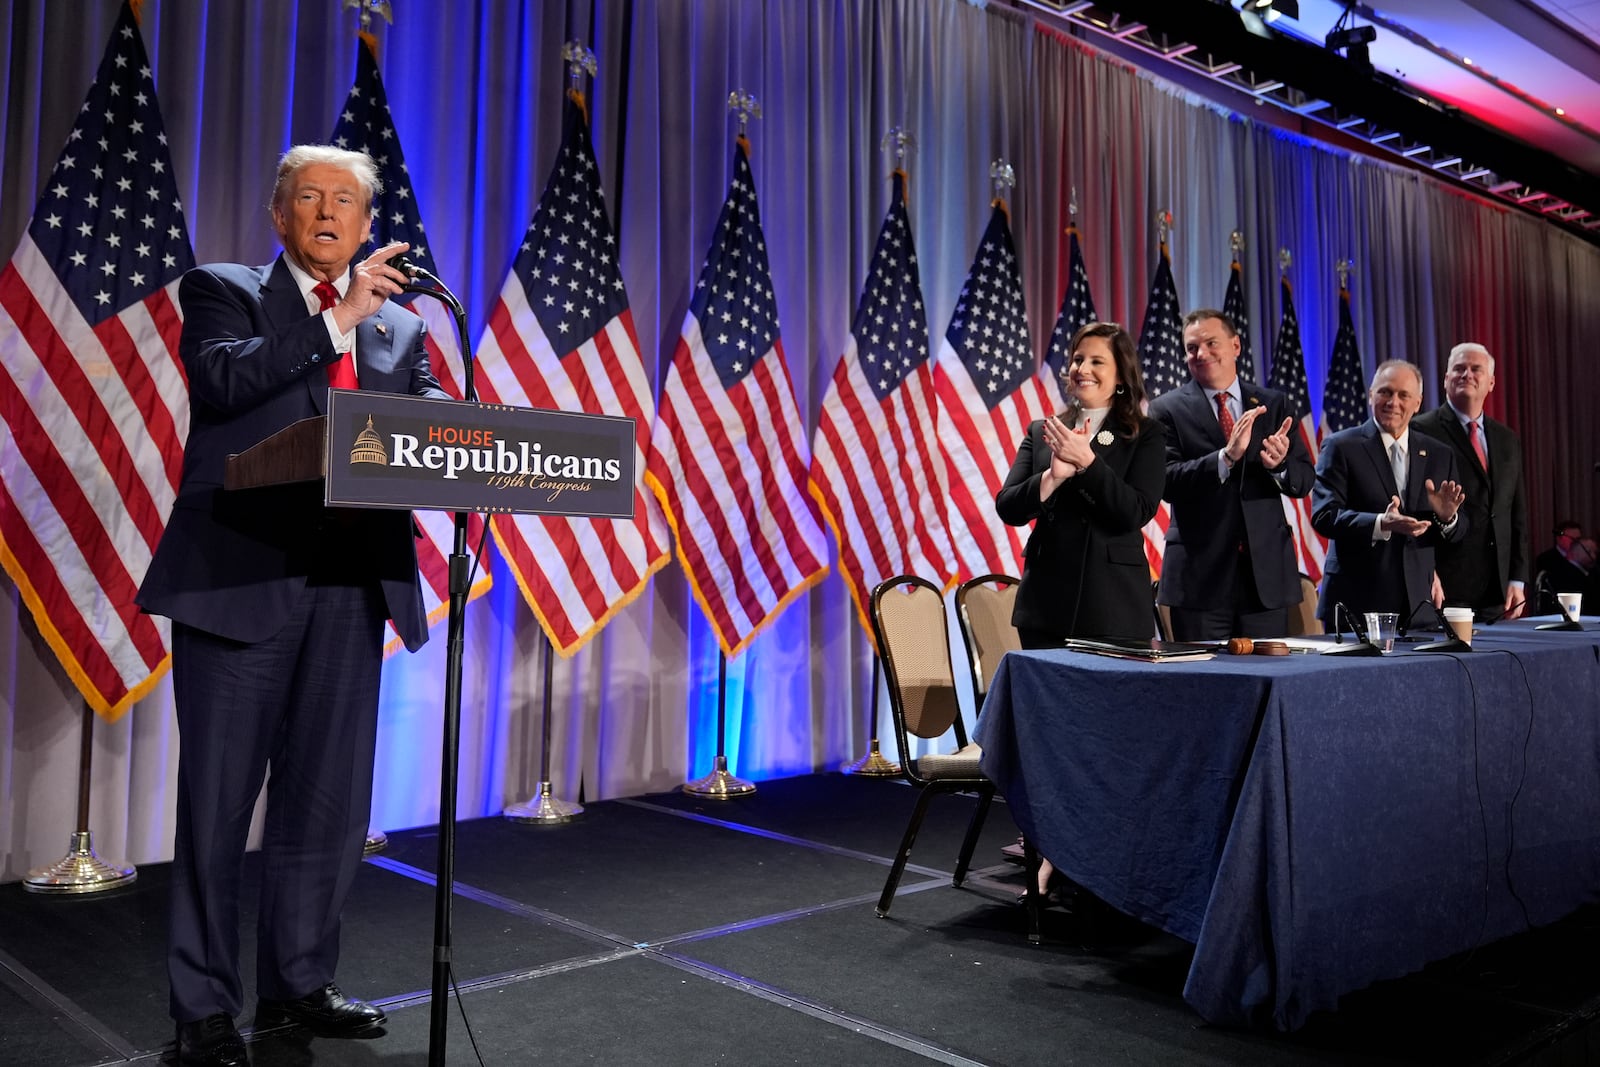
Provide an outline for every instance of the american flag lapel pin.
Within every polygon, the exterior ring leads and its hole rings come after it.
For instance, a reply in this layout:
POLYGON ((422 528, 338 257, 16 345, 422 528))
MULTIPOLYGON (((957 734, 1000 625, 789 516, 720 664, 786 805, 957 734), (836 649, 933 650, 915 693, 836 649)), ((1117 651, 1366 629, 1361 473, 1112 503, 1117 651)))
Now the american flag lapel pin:
POLYGON ((1419 458, 1426 458, 1428 452, 1424 449, 1419 449, 1418 454, 1419 458))
POLYGON ((386 324, 378 322, 375 327, 377 333, 381 336, 387 336, 388 328, 386 324))

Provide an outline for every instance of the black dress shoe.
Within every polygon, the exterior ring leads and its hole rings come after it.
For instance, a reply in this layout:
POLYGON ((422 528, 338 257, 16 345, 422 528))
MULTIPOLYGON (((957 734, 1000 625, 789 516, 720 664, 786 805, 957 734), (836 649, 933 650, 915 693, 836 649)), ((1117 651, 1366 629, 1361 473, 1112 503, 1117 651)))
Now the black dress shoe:
POLYGON ((176 1063, 181 1067, 248 1067, 249 1062, 244 1043, 230 1015, 218 1013, 197 1021, 177 1024, 176 1063))
POLYGON ((336 984, 331 983, 297 1000, 283 1001, 261 999, 256 1024, 262 1027, 286 1020, 304 1026, 321 1036, 334 1037, 356 1036, 381 1028, 386 1021, 386 1014, 377 1007, 345 996, 336 984))

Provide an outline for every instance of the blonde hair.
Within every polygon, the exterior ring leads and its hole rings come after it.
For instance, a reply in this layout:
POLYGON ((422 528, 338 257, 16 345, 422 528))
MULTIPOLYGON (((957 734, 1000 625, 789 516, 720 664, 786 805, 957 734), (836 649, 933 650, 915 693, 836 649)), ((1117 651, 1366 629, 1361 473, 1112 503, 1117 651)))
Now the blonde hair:
POLYGON ((270 207, 280 208, 288 186, 294 175, 307 166, 319 164, 331 165, 351 172, 366 190, 368 210, 373 210, 376 200, 383 190, 376 163, 367 153, 340 148, 332 145, 296 145, 285 152, 278 163, 270 207))

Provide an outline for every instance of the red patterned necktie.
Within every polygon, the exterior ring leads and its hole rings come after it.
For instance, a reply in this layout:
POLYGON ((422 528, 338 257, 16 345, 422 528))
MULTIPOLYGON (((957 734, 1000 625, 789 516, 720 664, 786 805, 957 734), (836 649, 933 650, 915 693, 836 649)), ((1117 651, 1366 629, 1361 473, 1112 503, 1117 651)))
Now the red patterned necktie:
MULTIPOLYGON (((329 388, 358 389, 359 385, 354 368, 353 352, 346 352, 337 361, 328 367, 329 388)), ((319 299, 320 311, 325 311, 335 306, 340 299, 337 289, 330 282, 322 281, 314 286, 312 292, 319 299)))
POLYGON ((1230 439, 1235 426, 1235 420, 1227 404, 1229 394, 1225 392, 1218 392, 1215 397, 1218 408, 1218 417, 1221 430, 1225 440, 1230 439))
POLYGON ((1473 450, 1482 468, 1487 472, 1487 460, 1479 425, 1476 421, 1468 422, 1469 439, 1473 450))

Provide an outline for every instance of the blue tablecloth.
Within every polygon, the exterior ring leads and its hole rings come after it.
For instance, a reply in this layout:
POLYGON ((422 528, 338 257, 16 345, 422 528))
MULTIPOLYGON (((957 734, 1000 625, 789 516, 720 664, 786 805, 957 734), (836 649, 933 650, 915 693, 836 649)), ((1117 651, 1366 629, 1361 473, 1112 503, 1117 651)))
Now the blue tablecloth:
POLYGON ((1520 930, 1550 922, 1600 897, 1600 632, 1540 633, 1511 624, 1483 630, 1472 655, 1396 653, 1381 658, 1220 656, 1204 662, 1143 663, 1058 650, 1011 653, 1001 663, 975 731, 985 769, 1008 799, 1016 823, 1065 874, 1118 909, 1197 945, 1183 996, 1207 1021, 1296 1028, 1315 1010, 1334 1008, 1341 994, 1520 930))

